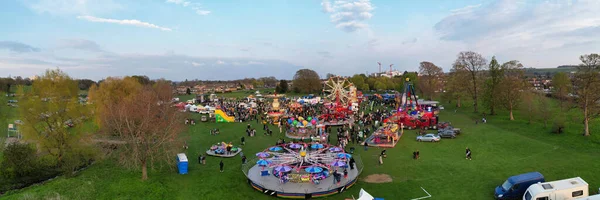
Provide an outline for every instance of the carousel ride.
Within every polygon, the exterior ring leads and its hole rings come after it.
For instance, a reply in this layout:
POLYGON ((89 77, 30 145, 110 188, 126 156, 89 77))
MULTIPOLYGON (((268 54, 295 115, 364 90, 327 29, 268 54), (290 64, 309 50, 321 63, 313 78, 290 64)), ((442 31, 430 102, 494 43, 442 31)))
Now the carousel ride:
POLYGON ((252 187, 268 195, 286 198, 313 198, 326 196, 341 192, 355 183, 360 172, 354 163, 350 162, 352 155, 346 153, 342 148, 319 143, 287 143, 270 147, 256 154, 258 159, 255 165, 250 167, 246 173, 248 180, 252 187), (348 175, 343 175, 345 169, 348 175), (352 168, 349 164, 353 164, 352 168))
POLYGON ((233 145, 234 144, 230 143, 221 142, 211 146, 206 152, 207 155, 227 158, 234 157, 242 151, 242 148, 233 146, 233 145))
POLYGON ((324 111, 320 118, 325 125, 341 125, 353 123, 352 118, 353 113, 352 109, 354 101, 357 101, 356 92, 351 92, 351 86, 353 89, 353 84, 349 82, 346 78, 338 77, 331 77, 325 84, 323 91, 325 93, 328 100, 324 105, 325 107, 324 111))
POLYGON ((323 124, 319 124, 319 121, 317 117, 309 117, 311 116, 305 118, 301 116, 297 118, 293 117, 288 118, 286 122, 288 123, 289 128, 286 132, 286 137, 293 139, 297 139, 301 140, 310 139, 311 141, 320 142, 326 141, 328 135, 325 131, 325 127, 323 124))

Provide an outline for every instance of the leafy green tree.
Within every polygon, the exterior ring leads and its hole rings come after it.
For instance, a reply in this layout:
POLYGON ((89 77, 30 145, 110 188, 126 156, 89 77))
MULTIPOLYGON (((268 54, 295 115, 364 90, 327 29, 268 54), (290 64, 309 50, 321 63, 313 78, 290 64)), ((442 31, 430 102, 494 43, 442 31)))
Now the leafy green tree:
POLYGON ((557 98, 559 101, 559 105, 561 109, 561 112, 565 107, 565 102, 566 104, 568 97, 569 99, 568 94, 572 87, 571 81, 567 74, 563 72, 558 72, 560 73, 556 73, 552 79, 552 84, 553 88, 552 92, 553 96, 557 98))
POLYGON ((362 90, 362 86, 365 84, 365 80, 364 77, 358 74, 356 74, 350 78, 349 81, 355 85, 358 89, 362 90))
POLYGON ((489 78, 485 79, 483 102, 486 107, 490 110, 490 115, 495 115, 496 111, 495 109, 499 103, 499 89, 500 83, 504 75, 504 71, 494 56, 490 62, 489 67, 489 78))
POLYGON ((379 91, 385 90, 387 87, 388 86, 384 85, 386 84, 380 81, 377 81, 375 85, 375 89, 379 91))
POLYGON ((293 85, 294 91, 297 91, 305 93, 316 93, 320 92, 323 88, 320 78, 317 72, 314 71, 310 69, 299 69, 294 76, 293 81, 293 85))
POLYGON ((513 110, 516 108, 521 100, 523 91, 526 90, 525 83, 523 77, 524 72, 522 64, 519 63, 519 61, 514 60, 505 63, 501 66, 505 71, 502 79, 500 82, 500 86, 498 91, 500 92, 500 101, 505 108, 509 111, 509 119, 514 120, 513 110))
POLYGON ((57 68, 56 70, 47 70, 40 78, 33 82, 31 89, 26 91, 22 86, 19 91, 20 104, 19 109, 20 116, 24 124, 20 126, 22 132, 26 139, 38 142, 40 149, 56 158, 56 165, 60 168, 65 161, 63 158, 66 154, 73 151, 76 147, 80 145, 80 139, 86 133, 80 130, 83 126, 80 125, 89 117, 89 109, 84 105, 79 103, 78 98, 79 89, 76 81, 57 68))
POLYGON ((600 78, 600 54, 589 54, 580 56, 581 64, 577 68, 577 72, 574 79, 574 86, 579 106, 582 110, 584 127, 584 136, 590 136, 589 125, 589 121, 594 118, 597 117, 600 112, 600 106, 597 104, 600 99, 600 78))
POLYGON ((276 89, 277 93, 283 94, 288 92, 289 88, 288 83, 286 80, 280 80, 278 86, 277 84, 276 89))
POLYGON ((486 70, 486 66, 487 62, 481 55, 475 52, 469 51, 460 52, 457 57, 453 66, 457 71, 463 71, 469 73, 469 79, 465 79, 465 86, 464 88, 468 93, 472 97, 474 105, 474 112, 478 112, 479 89, 481 91, 481 87, 482 71, 486 70))
POLYGON ((188 86, 188 88, 186 88, 186 94, 189 95, 191 94, 191 90, 188 86))

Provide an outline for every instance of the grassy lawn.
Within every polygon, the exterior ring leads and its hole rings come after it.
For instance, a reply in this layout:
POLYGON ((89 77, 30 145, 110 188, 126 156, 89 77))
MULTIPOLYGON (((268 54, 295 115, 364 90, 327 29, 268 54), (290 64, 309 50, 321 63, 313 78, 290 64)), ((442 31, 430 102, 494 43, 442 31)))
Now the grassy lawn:
MULTIPOLYGON (((377 164, 377 159, 381 149, 371 148, 365 152, 360 146, 355 153, 360 154, 365 166, 361 179, 356 185, 344 193, 335 195, 325 199, 344 199, 358 196, 358 191, 363 188, 374 196, 394 200, 418 198, 427 195, 421 190, 421 186, 432 195, 432 199, 492 199, 494 187, 500 184, 509 176, 532 171, 538 171, 545 175, 547 180, 553 180, 580 176, 589 183, 591 193, 595 193, 600 186, 600 161, 600 137, 594 135, 588 138, 580 136, 581 125, 574 123, 567 123, 567 133, 559 135, 553 134, 540 123, 528 125, 521 113, 516 113, 517 121, 508 121, 505 113, 489 117, 487 124, 475 124, 474 120, 481 117, 472 113, 472 107, 461 108, 454 113, 454 107, 446 105, 446 110, 441 113, 440 120, 450 121, 457 127, 461 128, 463 133, 455 139, 444 139, 439 143, 420 143, 415 141, 415 131, 407 131, 395 148, 390 149, 382 167, 377 164), (380 184, 367 183, 361 180, 370 174, 388 174, 393 177, 393 182, 380 184), (464 149, 469 146, 473 152, 473 160, 464 160, 464 149), (413 150, 420 150, 421 160, 411 159, 413 150)), ((206 166, 198 165, 196 156, 212 144, 223 141, 238 144, 241 136, 245 136, 245 123, 199 123, 184 134, 190 147, 186 152, 190 160, 189 175, 178 175, 174 169, 159 169, 149 172, 150 179, 145 182, 140 182, 141 172, 123 169, 110 160, 101 161, 72 178, 59 178, 44 184, 7 194, 1 199, 39 199, 60 197, 67 199, 260 199, 275 199, 252 189, 246 182, 240 168, 241 158, 222 159, 225 163, 225 173, 218 173, 219 158, 209 157, 206 166), (219 128, 222 133, 218 136, 209 136, 209 128, 219 128)), ((283 135, 263 136, 260 131, 255 138, 246 138, 244 154, 251 155, 274 144, 283 135)), ((598 121, 594 121, 593 133, 600 133, 598 121)), ((251 122, 252 126, 260 128, 258 124, 251 122)), ((567 116, 576 115, 569 112, 567 116)))

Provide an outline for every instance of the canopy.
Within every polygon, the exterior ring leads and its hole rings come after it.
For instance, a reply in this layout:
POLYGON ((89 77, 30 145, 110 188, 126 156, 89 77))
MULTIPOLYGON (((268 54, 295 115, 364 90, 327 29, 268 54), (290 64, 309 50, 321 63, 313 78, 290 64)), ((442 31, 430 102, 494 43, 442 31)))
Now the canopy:
POLYGON ((282 150, 282 147, 276 146, 272 147, 270 147, 269 150, 272 151, 278 151, 282 150))
POLYGON ((261 159, 257 161, 257 164, 261 166, 265 166, 269 164, 270 162, 266 160, 262 159, 261 159))
POLYGON ((316 166, 311 166, 305 169, 305 171, 309 173, 319 173, 323 171, 323 168, 316 166))
POLYGON ((315 149, 319 149, 324 147, 323 144, 313 144, 312 143, 311 148, 315 149))
POLYGON ((292 168, 290 166, 284 165, 282 166, 278 166, 274 168, 276 171, 283 172, 287 172, 291 171, 292 168))
POLYGON ((290 145, 290 148, 295 149, 299 149, 303 146, 302 145, 295 143, 294 143, 290 145))
POLYGON ((359 198, 356 200, 371 200, 376 199, 373 196, 368 193, 363 189, 361 187, 361 189, 359 193, 359 198))
POLYGON ((333 147, 329 149, 331 152, 339 152, 343 150, 339 147, 333 147))
POLYGON ((337 158, 350 158, 353 157, 349 154, 345 153, 340 153, 336 155, 339 157, 337 158))
POLYGON ((256 154, 256 156, 262 158, 267 157, 271 154, 264 152, 260 152, 256 154))
POLYGON ((341 167, 346 166, 346 162, 338 160, 333 162, 329 165, 336 167, 341 167))

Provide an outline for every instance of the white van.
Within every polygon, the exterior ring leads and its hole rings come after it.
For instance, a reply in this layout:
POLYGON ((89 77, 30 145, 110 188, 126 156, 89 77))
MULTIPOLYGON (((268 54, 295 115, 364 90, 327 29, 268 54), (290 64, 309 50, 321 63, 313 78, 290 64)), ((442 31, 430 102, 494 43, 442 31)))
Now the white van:
POLYGON ((528 188, 523 197, 523 200, 572 200, 578 198, 589 197, 588 187, 588 183, 579 177, 573 178, 555 181, 550 182, 538 183, 532 185, 528 188))
POLYGON ((579 198, 573 199, 576 200, 600 200, 600 194, 595 195, 586 197, 579 198))

